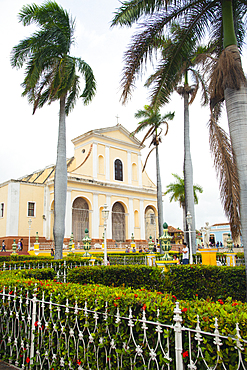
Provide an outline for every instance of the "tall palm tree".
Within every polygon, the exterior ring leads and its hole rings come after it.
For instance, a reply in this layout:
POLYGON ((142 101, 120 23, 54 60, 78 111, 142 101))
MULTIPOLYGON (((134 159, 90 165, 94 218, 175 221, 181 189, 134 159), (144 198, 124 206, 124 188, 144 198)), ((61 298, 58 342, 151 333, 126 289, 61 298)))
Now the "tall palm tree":
MULTIPOLYGON (((167 190, 164 193, 164 195, 170 194, 170 202, 174 201, 178 201, 180 206, 183 210, 183 228, 185 232, 186 230, 186 220, 185 193, 185 185, 184 178, 183 178, 176 174, 172 174, 177 181, 169 184, 166 187, 167 190)), ((197 185, 193 185, 193 190, 194 204, 198 204, 198 199, 197 192, 201 193, 203 192, 203 188, 201 186, 197 185)))
POLYGON ((35 4, 24 6, 19 13, 19 21, 25 26, 35 23, 39 29, 29 37, 21 41, 12 49, 11 60, 12 67, 20 68, 26 65, 25 74, 25 78, 22 84, 24 90, 22 95, 28 97, 28 101, 33 104, 33 115, 37 108, 42 108, 45 103, 51 104, 54 101, 58 100, 60 105, 59 114, 59 123, 56 166, 54 185, 54 229, 55 251, 55 259, 62 259, 62 251, 65 229, 65 214, 66 204, 67 182, 66 145, 66 133, 65 118, 73 108, 78 97, 82 98, 84 104, 88 104, 92 99, 96 91, 96 82, 91 68, 83 59, 70 56, 70 49, 74 41, 74 20, 70 18, 69 13, 55 2, 49 1, 39 6, 35 4), (85 83, 85 88, 80 96, 80 77, 78 71, 84 77, 85 83))
MULTIPOLYGON (((247 176, 247 150, 240 150, 246 148, 247 124, 247 109, 243 109, 247 104, 247 95, 246 82, 241 65, 240 54, 245 34, 245 23, 247 8, 246 0, 185 0, 181 1, 143 0, 137 2, 133 0, 126 0, 116 12, 111 25, 131 26, 140 19, 141 25, 141 32, 135 34, 125 57, 128 62, 124 68, 122 82, 122 98, 125 103, 132 91, 136 79, 143 69, 143 65, 157 50, 159 45, 155 40, 159 39, 166 32, 167 26, 171 27, 174 20, 180 25, 182 37, 172 60, 171 67, 176 67, 180 51, 187 39, 194 35, 200 41, 208 32, 215 45, 214 51, 217 59, 221 53, 220 63, 217 63, 211 78, 212 84, 210 85, 212 114, 209 125, 211 141, 210 145, 215 155, 215 162, 220 179, 221 197, 224 202, 224 208, 232 223, 232 233, 239 233, 239 205, 236 203, 238 199, 237 190, 239 180, 241 189, 240 198, 242 234, 247 254, 247 228, 246 224, 247 216, 247 184, 245 180, 247 176), (217 124, 219 105, 226 98, 226 104, 232 148, 229 151, 229 138, 217 124), (219 157, 215 151, 216 143, 220 144, 220 137, 227 145, 226 149, 221 145, 217 149, 223 148, 220 164, 216 164, 219 157), (238 169, 236 177, 236 171, 230 171, 237 165, 238 169), (224 162, 225 153, 228 157, 224 162), (237 121, 234 117, 239 117, 237 121)), ((168 74, 165 86, 159 94, 160 103, 166 103, 171 90, 173 80, 171 81, 168 74)))
MULTIPOLYGON (((197 94, 199 87, 201 87, 202 97, 202 105, 208 104, 208 96, 207 87, 203 77, 200 72, 199 65, 212 50, 213 46, 210 44, 204 47, 198 44, 195 36, 191 35, 185 37, 179 25, 173 24, 170 30, 169 38, 165 39, 161 44, 161 57, 156 71, 148 80, 146 84, 149 87, 154 85, 151 96, 153 106, 161 105, 164 98, 168 99, 171 92, 175 90, 183 97, 184 105, 184 162, 183 167, 185 187, 185 215, 189 211, 192 217, 192 245, 193 254, 196 252, 195 214, 194 208, 193 185, 193 168, 190 149, 190 133, 189 110, 189 106, 194 100, 197 94), (189 76, 193 81, 193 85, 189 85, 189 76), (180 84, 183 79, 183 85, 180 84), (178 54, 177 48, 180 49, 178 54)), ((158 40, 154 40, 155 48, 158 40)), ((185 230, 189 230, 187 224, 185 230)))
POLYGON ((155 149, 156 153, 156 171, 157 193, 158 220, 159 237, 163 235, 163 212, 162 193, 162 189, 160 173, 159 156, 158 148, 161 141, 161 136, 162 130, 161 126, 164 124, 166 125, 166 129, 165 136, 168 131, 168 121, 174 119, 174 113, 169 112, 163 116, 160 114, 159 109, 154 109, 147 105, 145 105, 143 110, 138 110, 134 117, 139 118, 145 118, 139 122, 137 128, 130 134, 132 135, 136 134, 146 129, 147 131, 140 145, 141 145, 147 140, 152 137, 151 143, 149 147, 153 145, 154 146, 150 151, 147 157, 144 165, 143 170, 144 171, 147 161, 152 151, 155 149))

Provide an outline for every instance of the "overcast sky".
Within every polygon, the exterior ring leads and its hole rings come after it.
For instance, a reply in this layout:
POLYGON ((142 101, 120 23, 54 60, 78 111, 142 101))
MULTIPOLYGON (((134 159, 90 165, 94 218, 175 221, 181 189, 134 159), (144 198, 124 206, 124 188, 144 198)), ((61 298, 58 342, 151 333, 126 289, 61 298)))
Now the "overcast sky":
MULTIPOLYGON (((110 23, 114 12, 120 3, 116 0, 60 0, 59 4, 69 11, 76 20, 75 45, 72 50, 71 54, 82 58, 92 67, 97 81, 97 94, 92 103, 86 108, 79 99, 74 109, 67 119, 67 157, 73 156, 73 148, 72 139, 92 129, 113 126, 118 122, 116 116, 119 116, 119 121, 130 133, 135 128, 138 121, 134 117, 135 112, 148 103, 148 94, 146 89, 142 87, 145 80, 139 81, 131 100, 125 107, 120 103, 120 84, 123 54, 130 40, 133 30, 129 29, 110 28, 110 23)), ((21 97, 22 89, 20 85, 23 80, 24 71, 12 69, 10 65, 10 51, 22 39, 30 35, 35 30, 33 26, 25 27, 18 23, 17 15, 23 5, 31 3, 27 1, 17 0, 1 0, 0 26, 1 30, 1 110, 2 114, 0 156, 0 183, 11 179, 15 179, 55 163, 56 157, 59 103, 56 102, 37 111, 33 117, 32 108, 28 103, 26 97, 21 97)), ((207 123, 209 118, 209 108, 200 108, 199 96, 190 108, 191 151, 195 183, 203 187, 203 194, 199 194, 199 204, 195 206, 196 222, 197 229, 205 225, 206 220, 211 224, 227 222, 220 201, 218 184, 209 147, 207 123)), ((164 137, 160 150, 160 160, 163 192, 169 183, 173 181, 172 172, 182 177, 183 163, 183 101, 175 92, 171 98, 171 103, 163 108, 160 112, 175 111, 175 119, 170 123, 168 135, 164 137)), ((164 199, 164 219, 169 225, 182 228, 182 211, 177 203, 170 203, 167 195, 164 199)), ((150 156, 146 171, 155 183, 155 152, 150 156)), ((226 115, 224 113, 221 122, 223 127, 227 129, 226 115)), ((144 149, 142 154, 144 163, 148 149, 144 149)), ((43 2, 36 0, 37 5, 43 2)), ((138 135, 138 139, 142 139, 142 135, 138 135)))

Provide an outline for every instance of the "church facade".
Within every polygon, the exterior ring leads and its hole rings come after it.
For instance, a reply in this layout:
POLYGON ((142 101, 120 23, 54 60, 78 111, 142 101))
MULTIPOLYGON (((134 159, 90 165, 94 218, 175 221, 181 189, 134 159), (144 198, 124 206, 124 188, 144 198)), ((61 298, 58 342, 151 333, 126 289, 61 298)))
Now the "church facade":
MULTIPOLYGON (((150 179, 146 172, 142 172, 141 150, 140 141, 129 133, 123 126, 118 124, 116 126, 92 130, 72 140, 74 147, 74 156, 67 160, 67 192, 65 226, 65 237, 68 241, 73 231, 75 242, 81 241, 84 236, 85 227, 89 230, 90 237, 96 242, 102 240, 104 228, 104 221, 101 215, 105 203, 110 211, 107 225, 107 239, 116 242, 124 242, 130 240, 132 235, 136 241, 146 241, 151 235, 154 240, 158 234, 157 229, 157 209, 156 186, 150 179)), ((54 180, 55 166, 53 165, 16 180, 11 180, 0 184, 0 238, 11 239, 20 237, 27 238, 31 224, 31 237, 37 232, 43 240, 53 240, 54 180)))

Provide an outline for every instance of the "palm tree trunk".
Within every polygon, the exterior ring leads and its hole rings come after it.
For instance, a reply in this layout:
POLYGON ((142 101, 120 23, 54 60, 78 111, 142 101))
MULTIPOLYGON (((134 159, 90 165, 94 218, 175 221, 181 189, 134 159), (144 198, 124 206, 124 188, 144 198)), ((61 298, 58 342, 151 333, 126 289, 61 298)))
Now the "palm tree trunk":
MULTIPOLYGON (((192 253, 196 253, 196 245, 195 222, 194 202, 193 183, 193 170, 190 149, 190 141, 189 118, 189 109, 188 105, 189 95, 187 91, 184 91, 184 175, 185 197, 185 206, 186 216, 188 211, 189 211, 192 217, 192 222, 191 229, 192 233, 191 235, 192 249, 192 253)), ((187 232, 186 237, 187 242, 189 245, 189 236, 187 232)), ((188 230, 188 226, 186 221, 186 232, 188 230)))
MULTIPOLYGON (((242 241, 244 248, 246 279, 247 279, 247 209, 247 88, 243 87, 239 90, 235 90, 227 88, 224 92, 227 112, 230 135, 233 149, 237 165, 240 188, 240 211, 241 227, 242 241)), ((247 290, 246 292, 246 302, 247 300, 247 290)), ((247 287, 247 280, 246 284, 247 287)))
POLYGON ((66 149, 66 137, 65 114, 65 107, 66 95, 60 99, 59 126, 58 134, 57 155, 56 168, 55 172, 54 189, 54 226, 53 233, 54 231, 55 251, 55 259, 62 259, 63 255, 63 245, 65 230, 65 218, 66 204, 67 182, 67 172, 66 149))
POLYGON ((163 211, 162 192, 161 179, 160 174, 159 155, 158 149, 158 145, 156 145, 156 170, 157 188, 157 198, 158 216, 158 222, 159 236, 160 238, 163 234, 163 211))
MULTIPOLYGON (((247 89, 243 84, 239 90, 227 88, 224 91, 230 136, 233 149, 237 165, 240 188, 240 213, 241 227, 242 241, 244 248, 246 279, 246 302, 247 300, 247 223, 247 89)), ((235 54, 235 60, 239 67, 242 68, 240 54, 238 50, 236 37, 234 27, 232 1, 230 0, 223 0, 222 3, 223 27, 224 41, 224 46, 226 49, 229 45, 235 54)))

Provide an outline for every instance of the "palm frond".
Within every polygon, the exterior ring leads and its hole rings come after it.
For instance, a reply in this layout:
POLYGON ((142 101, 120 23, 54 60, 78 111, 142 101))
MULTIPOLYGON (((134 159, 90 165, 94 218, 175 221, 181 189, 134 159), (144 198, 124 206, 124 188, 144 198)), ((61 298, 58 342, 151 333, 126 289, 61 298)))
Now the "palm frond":
POLYGON ((81 96, 79 97, 83 98, 83 101, 85 105, 89 104, 95 95, 96 93, 96 81, 92 70, 90 66, 83 60, 79 58, 76 58, 79 71, 83 76, 85 80, 85 87, 81 96))
POLYGON ((214 164, 219 181, 220 195, 221 201, 226 215, 229 220, 233 239, 236 239, 240 234, 240 191, 236 165, 230 140, 228 136, 222 128, 218 125, 217 120, 220 113, 220 106, 218 105, 211 114, 210 120, 208 124, 209 130, 209 135, 210 149, 214 159, 214 164))
POLYGON ((143 173, 145 170, 145 168, 149 157, 152 152, 155 148, 155 147, 151 149, 146 158, 142 171, 143 173))
POLYGON ((222 52, 218 61, 212 68, 209 88, 210 96, 210 105, 212 110, 217 103, 224 101, 224 89, 228 88, 236 90, 239 90, 242 84, 246 86, 247 82, 242 68, 240 56, 237 45, 229 46, 222 52))
POLYGON ((111 23, 111 27, 116 25, 125 26, 130 26, 137 21, 138 21, 141 16, 146 15, 152 14, 154 11, 158 11, 164 7, 164 0, 131 0, 122 2, 122 6, 114 13, 115 15, 111 23))

